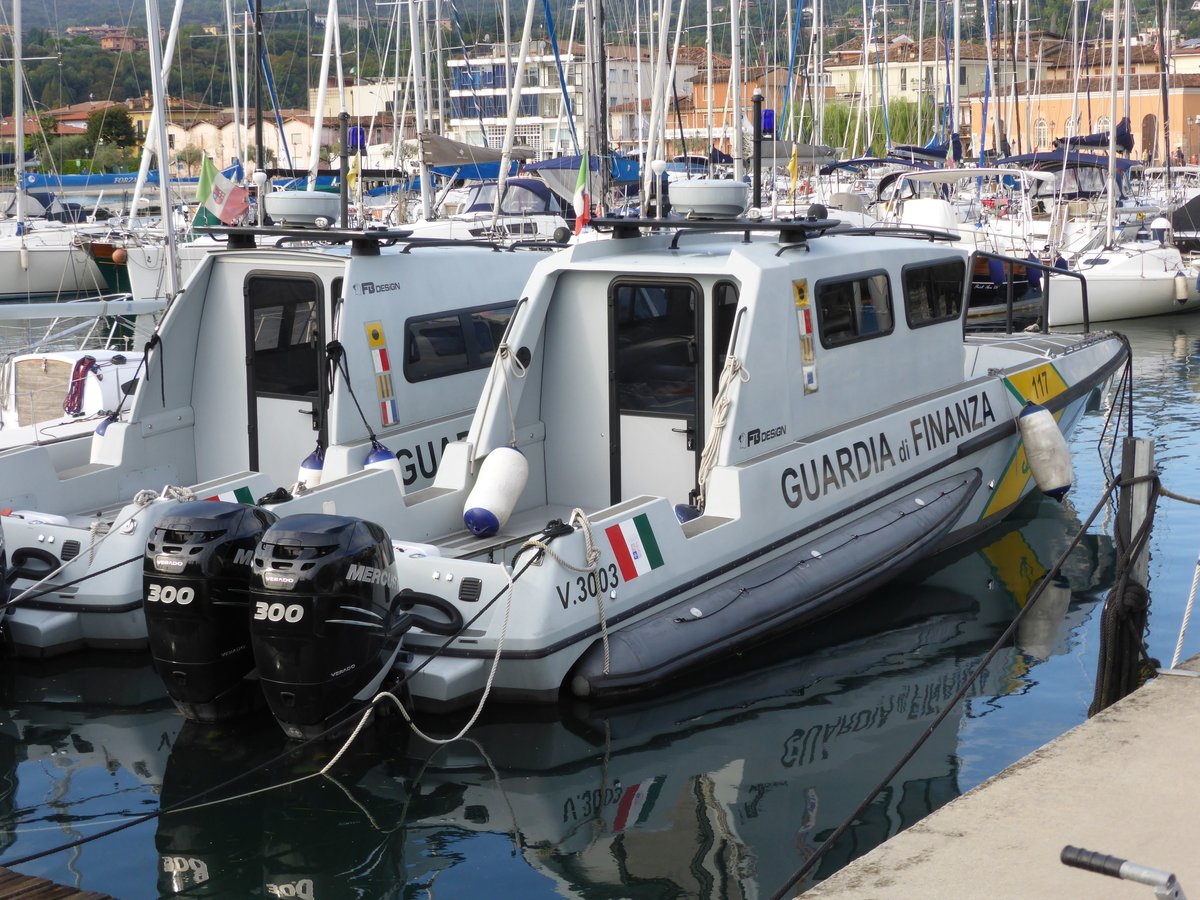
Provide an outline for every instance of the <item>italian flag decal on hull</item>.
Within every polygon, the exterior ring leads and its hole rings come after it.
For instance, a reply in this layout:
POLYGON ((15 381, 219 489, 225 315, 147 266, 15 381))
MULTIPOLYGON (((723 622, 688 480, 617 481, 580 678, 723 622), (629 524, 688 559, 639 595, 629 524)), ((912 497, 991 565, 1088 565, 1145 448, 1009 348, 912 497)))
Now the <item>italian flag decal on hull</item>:
POLYGON ((627 827, 644 823, 648 818, 661 792, 665 776, 658 776, 654 778, 626 788, 620 799, 613 824, 613 832, 618 833, 623 832, 627 827))
POLYGON ((243 486, 231 491, 223 492, 209 497, 201 498, 207 501, 220 501, 253 505, 254 503, 254 497, 248 487, 243 486))
POLYGON ((631 581, 640 575, 662 566, 663 560, 647 515, 642 514, 609 527, 605 531, 623 577, 626 582, 631 581))

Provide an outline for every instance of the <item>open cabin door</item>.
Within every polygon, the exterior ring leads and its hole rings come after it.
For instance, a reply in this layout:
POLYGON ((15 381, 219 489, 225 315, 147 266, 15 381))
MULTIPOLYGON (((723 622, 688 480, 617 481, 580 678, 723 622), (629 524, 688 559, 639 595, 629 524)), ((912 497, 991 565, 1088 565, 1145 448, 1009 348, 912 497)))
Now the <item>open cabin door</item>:
POLYGON ((273 475, 281 486, 290 486, 302 460, 320 443, 325 446, 327 401, 324 368, 325 327, 323 319, 323 287, 319 279, 309 274, 251 274, 244 283, 246 317, 249 469, 273 475))
POLYGON ((691 281, 619 281, 611 287, 609 301, 613 383, 612 400, 613 440, 612 503, 642 494, 666 496, 673 504, 687 503, 695 490, 702 437, 696 425, 703 420, 699 404, 703 391, 702 291, 691 281))

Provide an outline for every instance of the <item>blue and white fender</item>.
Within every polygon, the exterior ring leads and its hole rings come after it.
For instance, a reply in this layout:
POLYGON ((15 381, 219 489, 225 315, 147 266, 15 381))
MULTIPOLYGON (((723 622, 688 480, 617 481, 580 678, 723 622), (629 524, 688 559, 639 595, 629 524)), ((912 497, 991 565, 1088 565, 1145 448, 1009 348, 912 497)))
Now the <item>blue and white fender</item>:
POLYGON ((1069 490, 1073 480, 1072 464, 1066 440, 1052 414, 1044 406, 1028 401, 1018 417, 1019 432, 1025 446, 1028 463, 1036 484, 1042 492, 1060 502, 1069 490))
POLYGON ((397 478, 401 478, 401 467, 396 454, 376 440, 372 440, 372 448, 364 461, 364 469, 392 471, 397 478))
POLYGON ((320 485, 323 473, 324 449, 318 445, 301 463, 297 477, 297 482, 304 484, 307 488, 311 489, 320 485))
POLYGON ((490 452, 482 464, 475 484, 464 505, 464 524, 475 536, 484 537, 495 534, 507 521, 526 484, 528 473, 528 462, 519 450, 509 447, 498 447, 490 452))

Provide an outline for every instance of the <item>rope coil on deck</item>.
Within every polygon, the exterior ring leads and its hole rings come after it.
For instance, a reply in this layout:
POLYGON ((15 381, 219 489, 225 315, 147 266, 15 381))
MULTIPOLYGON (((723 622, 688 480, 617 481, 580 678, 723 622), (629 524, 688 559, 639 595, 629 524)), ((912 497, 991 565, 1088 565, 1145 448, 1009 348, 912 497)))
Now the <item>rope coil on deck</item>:
MULTIPOLYGON (((50 579, 62 573, 77 560, 85 558, 82 554, 67 560, 0 606, 1 614, 24 600, 37 598, 86 581, 142 559, 144 554, 139 554, 98 571, 91 572, 71 582, 46 585, 50 579)), ((181 486, 165 485, 160 493, 150 489, 138 490, 131 503, 136 508, 119 524, 120 528, 132 521, 139 511, 158 500, 173 500, 179 502, 188 502, 195 499, 195 495, 190 489, 181 486)), ((118 533, 120 529, 116 521, 106 523, 95 519, 89 526, 88 530, 91 540, 87 557, 90 566, 94 561, 96 549, 113 534, 118 533)))

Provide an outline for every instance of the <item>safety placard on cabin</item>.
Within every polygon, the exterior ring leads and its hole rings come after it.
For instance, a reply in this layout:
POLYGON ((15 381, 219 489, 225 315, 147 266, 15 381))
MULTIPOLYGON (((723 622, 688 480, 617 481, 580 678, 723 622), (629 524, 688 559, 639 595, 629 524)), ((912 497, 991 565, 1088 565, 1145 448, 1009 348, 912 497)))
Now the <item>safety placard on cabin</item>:
POLYGON ((371 354, 376 383, 382 425, 386 427, 395 424, 399 420, 392 378, 392 373, 385 335, 380 321, 365 323, 365 329, 371 354))
POLYGON ((798 324, 804 393, 809 394, 816 392, 818 388, 816 372, 811 311, 807 278, 793 280, 792 284, 798 324))

